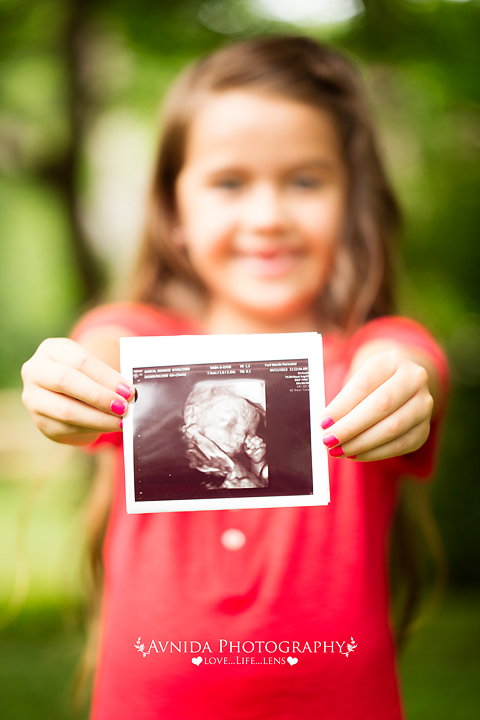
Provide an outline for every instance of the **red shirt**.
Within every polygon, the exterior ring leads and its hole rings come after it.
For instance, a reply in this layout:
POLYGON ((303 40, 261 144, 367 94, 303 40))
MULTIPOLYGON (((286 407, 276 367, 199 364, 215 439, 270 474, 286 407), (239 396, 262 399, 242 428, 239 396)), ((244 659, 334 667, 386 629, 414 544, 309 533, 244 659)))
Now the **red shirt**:
MULTIPOLYGON (((299 720, 398 720, 402 716, 396 676, 394 648, 390 629, 386 560, 387 540, 401 474, 425 477, 432 472, 436 430, 420 450, 404 457, 371 463, 330 459, 331 502, 325 507, 211 511, 133 515, 126 515, 121 434, 104 435, 97 443, 114 442, 118 449, 113 505, 104 550, 106 580, 99 657, 92 707, 92 720, 127 720, 138 719, 199 720, 299 720), (234 550, 232 538, 245 543, 234 550)), ((449 382, 445 358, 432 337, 414 321, 392 317, 371 321, 346 343, 332 337, 324 337, 326 403, 340 391, 353 354, 365 341, 387 337, 422 351, 434 362, 443 388, 449 382)), ((119 324, 139 335, 194 334, 194 327, 157 309, 142 306, 122 305, 99 308, 77 325, 75 336, 96 326, 119 324)))

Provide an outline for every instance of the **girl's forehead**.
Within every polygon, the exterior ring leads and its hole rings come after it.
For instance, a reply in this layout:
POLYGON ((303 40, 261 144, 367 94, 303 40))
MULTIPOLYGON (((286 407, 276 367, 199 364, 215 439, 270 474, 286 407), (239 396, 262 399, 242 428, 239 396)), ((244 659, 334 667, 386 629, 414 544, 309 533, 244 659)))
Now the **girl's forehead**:
POLYGON ((286 161, 292 156, 292 160, 303 155, 307 161, 313 154, 337 161, 341 154, 341 141, 332 115, 328 110, 279 95, 236 89, 208 95, 193 115, 187 136, 186 163, 210 160, 216 155, 220 157, 233 156, 243 157, 263 155, 273 155, 286 161))

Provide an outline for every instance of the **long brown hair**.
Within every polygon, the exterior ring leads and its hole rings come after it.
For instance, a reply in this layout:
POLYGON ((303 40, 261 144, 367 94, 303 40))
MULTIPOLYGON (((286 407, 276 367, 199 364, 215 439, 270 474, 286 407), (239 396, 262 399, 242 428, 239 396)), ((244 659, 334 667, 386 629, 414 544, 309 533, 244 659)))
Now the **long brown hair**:
POLYGON ((130 293, 130 299, 175 308, 187 292, 199 299, 205 298, 205 289, 193 270, 184 249, 171 240, 176 217, 175 184, 183 165, 188 132, 196 110, 210 95, 234 89, 246 89, 256 92, 273 94, 298 101, 329 112, 337 126, 349 175, 349 194, 344 229, 331 275, 319 301, 320 318, 339 329, 352 330, 374 317, 392 312, 392 260, 394 240, 400 219, 398 206, 387 179, 379 155, 362 82, 357 71, 348 60, 335 50, 304 36, 276 35, 249 39, 221 49, 190 66, 177 80, 166 100, 161 140, 154 168, 145 231, 130 293))

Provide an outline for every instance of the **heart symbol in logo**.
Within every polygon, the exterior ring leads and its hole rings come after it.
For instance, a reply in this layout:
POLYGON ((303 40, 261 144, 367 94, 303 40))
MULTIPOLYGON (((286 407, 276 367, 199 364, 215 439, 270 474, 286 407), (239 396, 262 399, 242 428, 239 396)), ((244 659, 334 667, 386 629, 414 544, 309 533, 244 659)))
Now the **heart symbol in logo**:
POLYGON ((298 663, 298 658, 294 658, 290 656, 288 657, 287 658, 287 662, 292 666, 298 663))
POLYGON ((198 666, 203 662, 203 658, 200 656, 192 658, 192 663, 198 666))

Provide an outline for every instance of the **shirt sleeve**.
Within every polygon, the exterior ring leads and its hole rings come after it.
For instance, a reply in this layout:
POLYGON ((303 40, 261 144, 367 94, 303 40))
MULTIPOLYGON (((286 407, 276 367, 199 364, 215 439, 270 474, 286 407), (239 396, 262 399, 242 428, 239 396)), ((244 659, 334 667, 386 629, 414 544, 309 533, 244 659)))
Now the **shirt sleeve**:
POLYGON ((358 349, 366 343, 383 339, 390 339, 424 355, 433 363, 437 373, 442 399, 442 404, 431 426, 429 437, 422 447, 414 452, 384 461, 389 463, 391 471, 399 475, 408 475, 421 479, 427 479, 434 473, 437 463, 441 428, 445 414, 446 402, 449 393, 450 379, 448 363, 444 352, 432 335, 421 325, 415 321, 403 317, 387 316, 371 321, 361 328, 350 340, 348 350, 349 361, 353 358, 358 349))
POLYGON ((103 305, 89 311, 77 322, 71 333, 72 339, 76 340, 83 334, 103 327, 115 325, 126 328, 138 336, 160 336, 190 334, 198 334, 199 330, 191 323, 176 316, 164 309, 146 305, 131 303, 120 303, 103 305))

